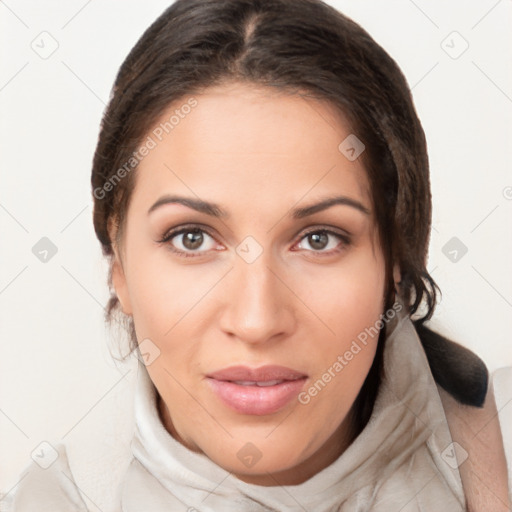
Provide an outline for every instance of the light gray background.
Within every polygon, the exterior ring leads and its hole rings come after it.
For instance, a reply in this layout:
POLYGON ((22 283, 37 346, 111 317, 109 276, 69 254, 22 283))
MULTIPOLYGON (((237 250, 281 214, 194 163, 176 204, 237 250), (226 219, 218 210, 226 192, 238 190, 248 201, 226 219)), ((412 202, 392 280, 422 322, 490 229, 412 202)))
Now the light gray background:
MULTIPOLYGON (((101 0, 36 1, 4 0, 0 2, 0 128, 1 162, 0 212, 1 240, 0 281, 0 490, 10 490, 40 441, 60 439, 71 445, 94 429, 129 392, 133 366, 114 364, 108 351, 109 336, 103 322, 103 307, 107 301, 106 268, 93 232, 90 169, 100 121, 118 67, 144 30, 169 5, 169 1, 101 0), (48 237, 59 250, 48 262, 41 262, 31 250, 42 237, 48 237), (58 44, 51 56, 44 54, 58 44)), ((434 203, 433 228, 428 267, 444 293, 433 322, 436 328, 480 354, 491 370, 512 364, 512 236, 512 122, 512 47, 510 35, 512 0, 453 1, 402 0, 382 1, 341 0, 329 2, 360 23, 395 58, 409 81, 429 145, 434 203), (468 249, 462 256, 461 243, 468 249)))

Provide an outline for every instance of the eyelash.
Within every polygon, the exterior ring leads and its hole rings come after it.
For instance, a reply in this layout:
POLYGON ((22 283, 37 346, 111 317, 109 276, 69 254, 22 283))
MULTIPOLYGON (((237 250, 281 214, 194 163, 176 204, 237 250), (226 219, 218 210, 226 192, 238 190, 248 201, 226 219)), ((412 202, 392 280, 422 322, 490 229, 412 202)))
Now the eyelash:
MULTIPOLYGON (((170 243, 173 238, 185 233, 196 230, 209 236, 215 241, 215 237, 208 232, 208 230, 198 225, 187 225, 166 232, 161 239, 156 242, 160 244, 168 244, 171 251, 181 257, 192 258, 202 256, 206 251, 189 252, 183 251, 175 247, 170 243)), ((340 239, 342 247, 337 246, 335 249, 328 251, 309 251, 321 257, 330 255, 341 252, 345 247, 351 245, 351 239, 347 234, 343 234, 326 227, 318 227, 307 231, 301 235, 295 245, 303 240, 312 234, 328 234, 340 239)))

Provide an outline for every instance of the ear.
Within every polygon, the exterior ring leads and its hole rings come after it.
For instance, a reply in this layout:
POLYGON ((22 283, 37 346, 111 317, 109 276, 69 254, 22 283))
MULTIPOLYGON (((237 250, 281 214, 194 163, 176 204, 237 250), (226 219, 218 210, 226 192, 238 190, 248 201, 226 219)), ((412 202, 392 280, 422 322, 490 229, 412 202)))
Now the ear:
POLYGON ((395 286, 395 290, 397 291, 401 281, 401 273, 400 268, 398 264, 395 264, 393 268, 393 278, 395 286))
POLYGON ((114 256, 111 265, 112 279, 112 283, 124 314, 131 316, 132 314, 132 309, 127 282, 121 259, 120 259, 118 250, 114 247, 114 256))

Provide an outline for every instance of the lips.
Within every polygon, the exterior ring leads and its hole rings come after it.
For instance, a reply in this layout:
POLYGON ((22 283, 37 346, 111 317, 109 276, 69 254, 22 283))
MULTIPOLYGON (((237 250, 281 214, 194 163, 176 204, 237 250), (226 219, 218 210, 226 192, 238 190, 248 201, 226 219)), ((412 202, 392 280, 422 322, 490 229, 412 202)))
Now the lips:
POLYGON ((283 366, 268 365, 255 369, 243 366, 236 366, 217 371, 207 375, 207 380, 213 393, 227 406, 242 414, 257 415, 263 415, 275 413, 286 406, 291 400, 299 394, 307 378, 306 374, 297 371, 283 366))
POLYGON ((207 377, 223 381, 241 381, 266 382, 276 380, 295 380, 300 378, 307 377, 307 375, 286 367, 273 365, 268 365, 255 369, 244 366, 233 366, 207 375, 207 377))

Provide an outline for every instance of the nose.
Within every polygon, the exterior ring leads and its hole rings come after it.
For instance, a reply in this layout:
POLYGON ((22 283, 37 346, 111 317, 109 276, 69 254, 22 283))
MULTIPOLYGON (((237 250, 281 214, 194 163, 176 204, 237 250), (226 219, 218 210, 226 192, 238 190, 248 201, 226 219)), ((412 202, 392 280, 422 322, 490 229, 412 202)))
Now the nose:
POLYGON ((230 336, 252 345, 265 343, 283 338, 292 333, 295 327, 295 311, 293 301, 293 294, 276 271, 271 268, 271 262, 262 255, 256 261, 249 263, 238 257, 234 268, 227 277, 229 281, 225 283, 223 309, 220 319, 220 328, 230 336))

